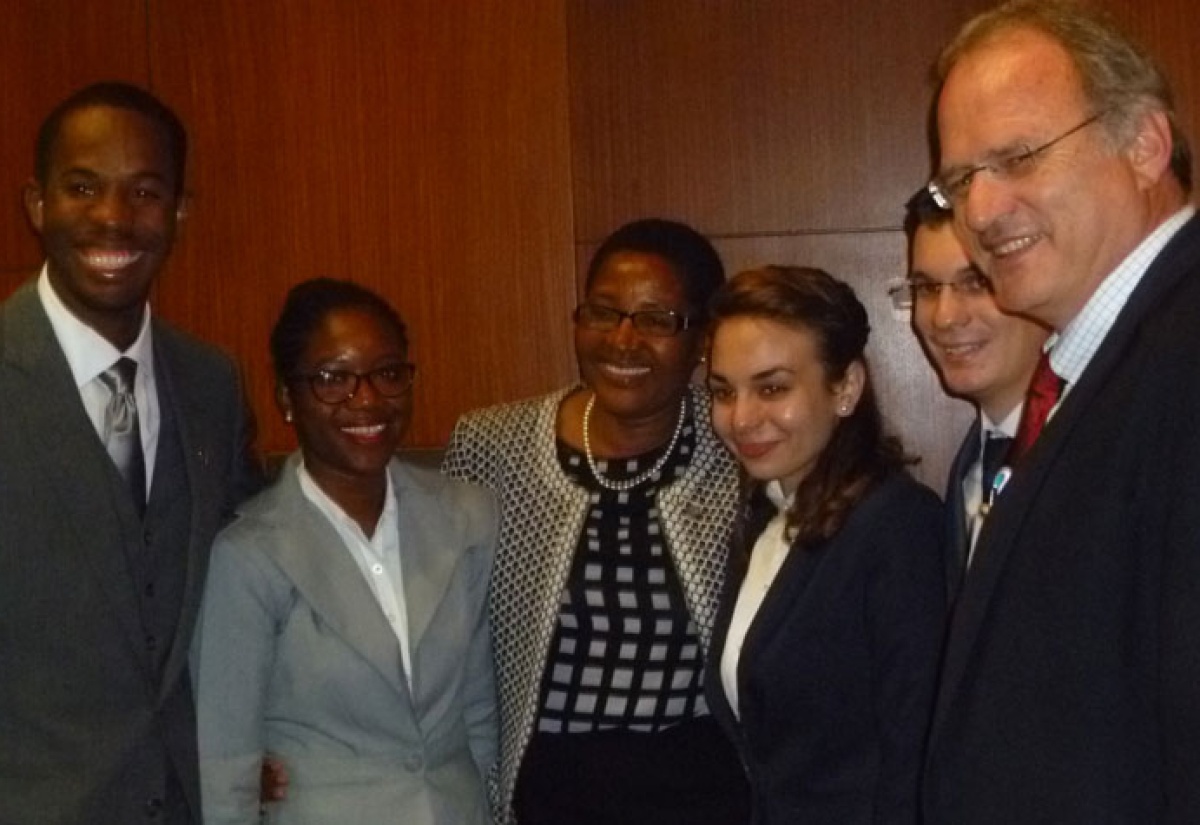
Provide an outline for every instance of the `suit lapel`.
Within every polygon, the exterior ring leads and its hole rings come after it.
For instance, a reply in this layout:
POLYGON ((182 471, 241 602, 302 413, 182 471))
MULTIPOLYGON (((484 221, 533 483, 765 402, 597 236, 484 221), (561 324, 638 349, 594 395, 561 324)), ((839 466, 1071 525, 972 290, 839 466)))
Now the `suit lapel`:
POLYGON ((279 521, 277 528, 287 536, 286 540, 269 544, 269 552, 288 576, 304 599, 339 637, 373 666, 406 700, 410 698, 402 667, 399 644, 374 595, 334 527, 305 497, 296 474, 298 456, 293 456, 282 469, 279 482, 267 495, 272 496, 279 521))
POLYGON ((402 552, 402 568, 410 646, 414 662, 421 642, 437 609, 441 603, 457 568, 461 551, 456 543, 448 540, 447 521, 434 492, 424 488, 403 464, 392 463, 391 474, 398 498, 399 522, 403 527, 400 537, 402 552))
MULTIPOLYGON (((748 672, 755 662, 761 661, 765 650, 786 625, 789 616, 802 615, 811 609, 806 592, 819 563, 825 552, 826 546, 806 549, 792 543, 780 568, 748 628, 739 657, 737 673, 739 697, 748 696, 748 672)), ((751 515, 747 522, 748 534, 754 536, 754 543, 748 547, 752 555, 756 542, 778 512, 759 487, 752 498, 751 515)), ((747 556, 738 572, 736 589, 731 592, 731 603, 728 616, 724 620, 727 628, 743 582, 748 571, 750 558, 747 556)), ((748 723, 747 712, 753 713, 753 709, 742 703, 742 724, 748 723)))
POLYGON ((1200 222, 1193 216, 1175 236, 1144 275, 1075 387, 1071 388, 991 510, 979 538, 971 571, 965 582, 952 619, 931 736, 935 741, 956 694, 1007 559, 1019 542, 1021 531, 1071 432, 1084 420, 1096 397, 1135 340, 1137 332, 1152 310, 1185 274, 1200 266, 1200 222))
MULTIPOLYGON (((184 545, 185 581, 177 628, 165 666, 162 687, 164 694, 173 689, 177 675, 187 662, 192 632, 204 582, 202 574, 206 569, 201 555, 209 551, 197 541, 198 514, 205 501, 205 486, 213 478, 205 453, 194 446, 200 441, 197 430, 208 417, 191 393, 198 388, 188 378, 187 360, 182 357, 170 332, 159 324, 154 327, 155 377, 163 422, 173 419, 183 457, 186 481, 191 495, 190 521, 184 545)), ((161 482, 160 469, 166 469, 159 461, 151 489, 161 482)))
POLYGON ((136 518, 128 502, 122 511, 120 496, 114 494, 120 479, 87 415, 69 367, 31 282, 14 294, 6 312, 4 352, 6 360, 23 374, 28 403, 22 407, 31 418, 21 426, 36 441, 32 448, 44 458, 44 467, 58 469, 47 474, 56 499, 47 503, 47 514, 69 523, 77 539, 73 542, 114 608, 114 612, 136 654, 134 658, 144 666, 143 639, 137 602, 123 547, 126 530, 122 517, 136 518))
POLYGON ((970 531, 965 512, 965 498, 963 492, 963 483, 979 453, 981 428, 978 414, 962 442, 952 463, 947 483, 945 498, 946 506, 945 518, 947 527, 946 558, 947 604, 954 604, 965 571, 970 539, 970 531))

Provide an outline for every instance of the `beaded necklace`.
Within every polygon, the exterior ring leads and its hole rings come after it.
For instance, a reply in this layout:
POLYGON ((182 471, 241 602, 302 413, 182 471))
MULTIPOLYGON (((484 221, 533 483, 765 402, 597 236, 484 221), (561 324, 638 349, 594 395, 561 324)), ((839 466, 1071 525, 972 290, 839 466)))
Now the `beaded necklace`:
POLYGON ((583 433, 584 451, 589 468, 598 484, 607 490, 619 492, 630 490, 650 479, 661 471, 671 457, 683 429, 687 402, 686 395, 681 401, 680 408, 675 427, 669 443, 661 456, 649 469, 631 478, 617 481, 609 479, 602 474, 598 467, 592 452, 589 433, 590 427, 590 419, 596 397, 593 392, 586 406, 583 417, 583 433))

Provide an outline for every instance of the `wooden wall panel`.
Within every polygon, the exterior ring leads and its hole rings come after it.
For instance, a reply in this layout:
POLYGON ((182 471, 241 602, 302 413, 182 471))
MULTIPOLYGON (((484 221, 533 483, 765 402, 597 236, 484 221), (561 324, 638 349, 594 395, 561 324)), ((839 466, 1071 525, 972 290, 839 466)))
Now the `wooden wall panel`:
MULTIPOLYGON (((932 92, 928 70, 946 39, 972 14, 990 4, 979 0, 938 0, 917 4, 894 0, 808 0, 708 1, 660 0, 614 3, 603 0, 567 0, 578 269, 601 239, 614 227, 637 216, 660 215, 685 220, 713 237, 731 273, 762 263, 818 265, 852 283, 867 306, 874 326, 869 354, 884 410, 911 450, 925 457, 916 474, 938 490, 971 412, 969 405, 943 396, 905 317, 890 309, 885 284, 905 271, 902 204, 931 171, 925 132, 932 92)), ((1185 128, 1196 135, 1192 103, 1200 92, 1200 68, 1193 42, 1200 23, 1200 5, 1185 0, 1152 0, 1134 5, 1111 0, 1106 5, 1157 53, 1173 79, 1185 128)))
POLYGON ((1171 82, 1181 126, 1190 139, 1194 155, 1197 150, 1197 142, 1200 138, 1200 58, 1197 47, 1197 37, 1200 32, 1200 4, 1190 0, 1147 0, 1135 3, 1124 0, 1107 0, 1104 5, 1128 30, 1148 48, 1162 67, 1171 82))
POLYGON ((35 237, 27 225, 21 203, 21 188, 33 171, 33 151, 37 127, 57 102, 75 88, 100 79, 122 79, 146 84, 149 80, 147 60, 145 12, 143 0, 114 0, 102 3, 78 3, 65 0, 6 2, 0 32, 0 106, 5 125, 0 131, 0 300, 39 267, 42 257, 35 237))
POLYGON ((702 3, 662 0, 614 3, 603 0, 571 0, 569 8, 572 132, 578 237, 592 242, 631 217, 654 214, 682 217, 710 234, 739 236, 899 226, 898 210, 929 168, 923 133, 928 90, 926 69, 934 46, 954 28, 961 4, 953 0, 845 2, 841 0, 712 0, 702 3))
MULTIPOLYGON (((821 264, 859 286, 877 325, 872 355, 887 408, 930 468, 942 460, 933 439, 963 421, 965 405, 941 400, 902 320, 892 317, 874 283, 902 269, 899 205, 928 171, 924 134, 928 65, 941 42, 983 0, 937 0, 915 5, 894 0, 755 0, 563 0, 337 3, 333 0, 189 1, 183 0, 10 0, 0 38, 0 104, 7 115, 0 150, 0 298, 37 266, 40 256, 18 206, 37 122, 67 91, 94 79, 123 78, 147 84, 179 109, 193 135, 192 216, 156 301, 159 312, 234 352, 245 366, 268 450, 291 444, 271 407, 265 338, 287 285, 316 274, 351 275, 383 291, 409 318, 421 372, 413 444, 440 445, 460 411, 550 388, 573 377, 569 312, 576 299, 572 269, 605 233, 626 220, 654 213, 684 219, 714 236, 732 271, 762 261, 821 264)), ((1187 0, 1107 3, 1160 56, 1174 82, 1185 127, 1195 136, 1200 66, 1193 44, 1200 8, 1187 0)))
POLYGON ((194 203, 186 237, 176 253, 175 274, 160 290, 159 309, 237 353, 245 366, 266 450, 289 447, 291 438, 273 409, 266 337, 286 290, 294 282, 320 274, 354 278, 387 295, 408 319, 419 369, 413 445, 443 444, 457 415, 469 408, 546 390, 571 378, 574 362, 566 350, 573 302, 564 9, 557 0, 442 2, 344 3, 337 0, 273 0, 269 2, 152 0, 152 65, 160 87, 192 127, 194 203))

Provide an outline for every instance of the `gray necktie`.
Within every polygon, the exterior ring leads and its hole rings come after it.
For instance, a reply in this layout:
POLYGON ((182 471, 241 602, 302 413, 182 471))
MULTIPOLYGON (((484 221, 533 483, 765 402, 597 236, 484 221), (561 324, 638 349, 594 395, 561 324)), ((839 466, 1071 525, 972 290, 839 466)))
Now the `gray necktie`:
POLYGON ((134 383, 138 364, 130 358, 123 357, 98 377, 111 393, 104 417, 103 438, 107 450, 130 489, 135 507, 140 516, 144 513, 146 498, 144 455, 141 442, 137 408, 134 393, 134 383))

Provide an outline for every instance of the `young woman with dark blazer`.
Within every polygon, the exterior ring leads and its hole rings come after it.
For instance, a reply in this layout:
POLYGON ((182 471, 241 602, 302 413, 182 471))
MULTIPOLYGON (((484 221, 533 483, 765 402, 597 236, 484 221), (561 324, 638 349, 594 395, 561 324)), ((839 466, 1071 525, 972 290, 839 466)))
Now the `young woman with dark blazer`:
POLYGON ((742 465, 748 484, 735 532, 725 596, 718 614, 706 682, 711 710, 739 748, 752 788, 754 823, 906 823, 916 823, 919 770, 932 702, 946 606, 941 550, 942 520, 938 497, 909 477, 901 444, 884 434, 864 355, 869 329, 866 312, 849 286, 816 269, 769 267, 736 275, 713 299, 709 385, 712 392, 714 428, 742 465))

